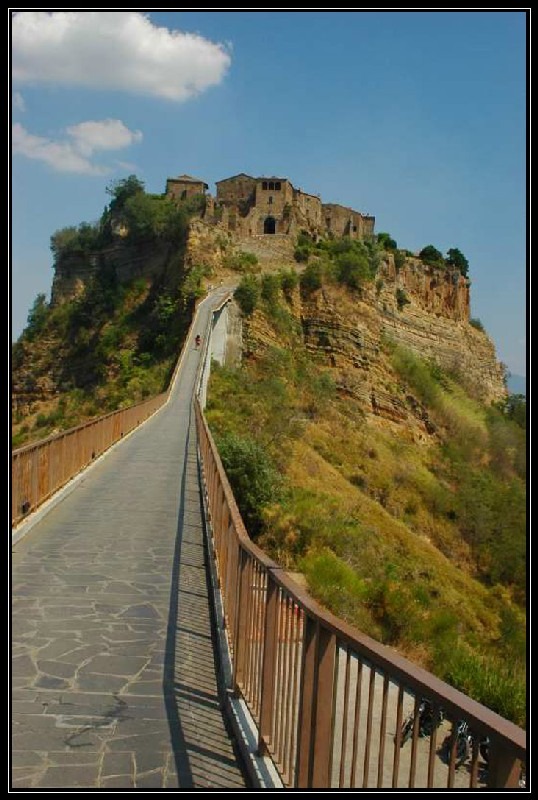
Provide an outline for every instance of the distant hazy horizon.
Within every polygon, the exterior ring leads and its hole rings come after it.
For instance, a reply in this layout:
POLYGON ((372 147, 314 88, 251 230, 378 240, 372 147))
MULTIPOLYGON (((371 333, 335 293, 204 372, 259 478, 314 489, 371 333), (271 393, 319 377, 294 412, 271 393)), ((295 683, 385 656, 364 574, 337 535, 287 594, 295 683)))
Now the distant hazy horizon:
POLYGON ((511 374, 507 380, 508 391, 513 394, 521 394, 526 396, 526 377, 521 375, 511 374))

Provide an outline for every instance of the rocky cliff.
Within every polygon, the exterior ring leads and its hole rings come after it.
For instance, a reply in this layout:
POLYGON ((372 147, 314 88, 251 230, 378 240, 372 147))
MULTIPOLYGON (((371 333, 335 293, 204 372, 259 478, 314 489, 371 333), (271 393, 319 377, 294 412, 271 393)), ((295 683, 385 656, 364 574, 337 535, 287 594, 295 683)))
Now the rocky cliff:
MULTIPOLYGON (((478 399, 488 403, 506 396, 503 368, 497 360, 493 343, 485 333, 469 324, 469 283, 457 273, 434 270, 411 258, 401 270, 396 270, 391 255, 380 266, 376 282, 365 286, 359 295, 329 282, 306 297, 296 290, 290 308, 301 328, 307 348, 332 367, 339 390, 360 400, 364 412, 386 423, 390 421, 406 428, 415 441, 424 440, 434 432, 434 426, 417 398, 402 391, 390 365, 389 351, 395 344, 407 348, 423 358, 434 361, 444 370, 458 373, 478 399)), ((249 353, 276 343, 273 333, 261 314, 256 313, 246 325, 245 345, 249 353)))
POLYGON ((83 253, 69 253, 59 258, 54 265, 54 275, 51 293, 51 306, 59 305, 80 295, 103 264, 114 269, 119 282, 124 283, 140 277, 153 279, 161 275, 168 265, 173 250, 168 243, 157 244, 154 238, 131 244, 119 238, 114 244, 97 252, 83 253))
MULTIPOLYGON (((502 366, 497 361, 493 344, 486 334, 469 325, 470 292, 468 280, 453 270, 442 270, 424 265, 419 259, 410 257, 397 269, 393 255, 384 252, 374 281, 364 284, 360 293, 347 291, 329 282, 306 298, 297 290, 292 303, 293 313, 301 326, 307 347, 318 352, 335 370, 340 390, 360 397, 365 411, 388 420, 420 420, 421 429, 428 434, 428 420, 423 419, 414 399, 402 397, 396 390, 383 356, 383 347, 389 341, 406 347, 446 369, 468 377, 475 395, 487 403, 505 396, 502 366)), ((170 273, 187 275, 193 269, 205 272, 208 283, 239 282, 241 275, 229 266, 230 256, 241 251, 254 254, 259 262, 253 268, 255 272, 275 271, 282 268, 304 269, 293 260, 294 242, 292 237, 275 235, 242 238, 195 217, 189 224, 185 243, 179 247, 154 239, 132 243, 120 237, 111 245, 95 253, 67 253, 55 263, 51 307, 59 306, 79 296, 103 266, 113 270, 119 283, 127 283, 137 277, 163 286, 170 273)), ((58 377, 61 365, 50 367, 50 352, 54 349, 61 353, 61 343, 42 339, 32 343, 21 343, 18 365, 14 372, 14 402, 16 407, 24 409, 57 396, 61 382, 58 377)), ((255 323, 244 340, 256 349, 270 332, 257 332, 255 323)))

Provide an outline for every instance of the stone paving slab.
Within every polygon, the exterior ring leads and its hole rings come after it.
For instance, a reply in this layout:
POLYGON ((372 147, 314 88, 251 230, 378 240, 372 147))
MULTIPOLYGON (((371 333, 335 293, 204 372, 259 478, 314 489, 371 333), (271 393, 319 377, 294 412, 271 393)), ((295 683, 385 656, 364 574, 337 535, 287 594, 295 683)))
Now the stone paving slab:
MULTIPOLYGON (((200 353, 190 346, 170 404, 92 469, 73 492, 57 505, 12 549, 12 720, 12 786, 17 789, 90 788, 112 789, 207 788, 245 789, 246 784, 222 716, 217 689, 196 460, 196 436, 190 398, 200 353)), ((200 313, 207 320, 208 305, 200 313)))

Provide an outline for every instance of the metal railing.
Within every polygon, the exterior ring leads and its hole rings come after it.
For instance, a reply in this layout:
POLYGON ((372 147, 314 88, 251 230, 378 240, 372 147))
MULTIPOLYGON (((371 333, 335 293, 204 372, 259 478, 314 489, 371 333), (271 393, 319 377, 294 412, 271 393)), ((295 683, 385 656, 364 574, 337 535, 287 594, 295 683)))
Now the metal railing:
POLYGON ((12 526, 16 524, 38 507, 101 454, 149 417, 165 403, 168 396, 166 392, 133 406, 115 411, 91 421, 13 451, 12 456, 12 526))
POLYGON ((286 787, 313 788, 401 787, 448 788, 518 787, 526 753, 526 734, 523 730, 324 610, 249 538, 198 399, 195 406, 201 460, 220 589, 233 668, 233 689, 243 697, 259 729, 259 751, 271 754, 286 787), (421 703, 426 698, 438 723, 426 734, 419 723, 421 703), (464 739, 457 724, 463 719, 472 733, 464 739), (403 731, 406 719, 411 720, 411 738, 404 742, 403 731), (487 741, 486 763, 481 753, 487 741))
POLYGON ((108 449, 161 408, 168 400, 184 356, 186 344, 189 340, 196 320, 197 310, 195 309, 192 321, 166 391, 125 409, 120 409, 39 441, 24 446, 12 452, 11 496, 12 527, 20 522, 108 449))

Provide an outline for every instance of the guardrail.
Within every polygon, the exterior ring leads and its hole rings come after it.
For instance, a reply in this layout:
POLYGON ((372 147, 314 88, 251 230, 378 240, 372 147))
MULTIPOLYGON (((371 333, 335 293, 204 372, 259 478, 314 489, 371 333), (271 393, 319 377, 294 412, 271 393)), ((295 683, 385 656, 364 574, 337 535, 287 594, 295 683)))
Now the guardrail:
POLYGON ((259 753, 270 753, 287 788, 399 788, 403 787, 496 788, 521 786, 522 765, 526 760, 526 732, 323 609, 248 537, 198 398, 195 409, 206 498, 233 670, 233 690, 244 698, 259 730, 259 753), (421 701, 428 700, 432 718, 438 721, 425 732, 421 723, 421 701), (467 736, 459 722, 468 724, 467 736))
POLYGON ((36 509, 110 447, 151 416, 167 402, 185 354, 185 345, 189 340, 198 315, 195 307, 192 321, 166 391, 130 407, 118 410, 42 440, 22 447, 12 452, 11 498, 12 506, 12 526, 15 526, 36 509))
POLYGON ((154 413, 166 402, 168 396, 166 392, 134 406, 112 412, 107 415, 18 449, 12 452, 12 526, 16 524, 37 508, 96 458, 154 413))

